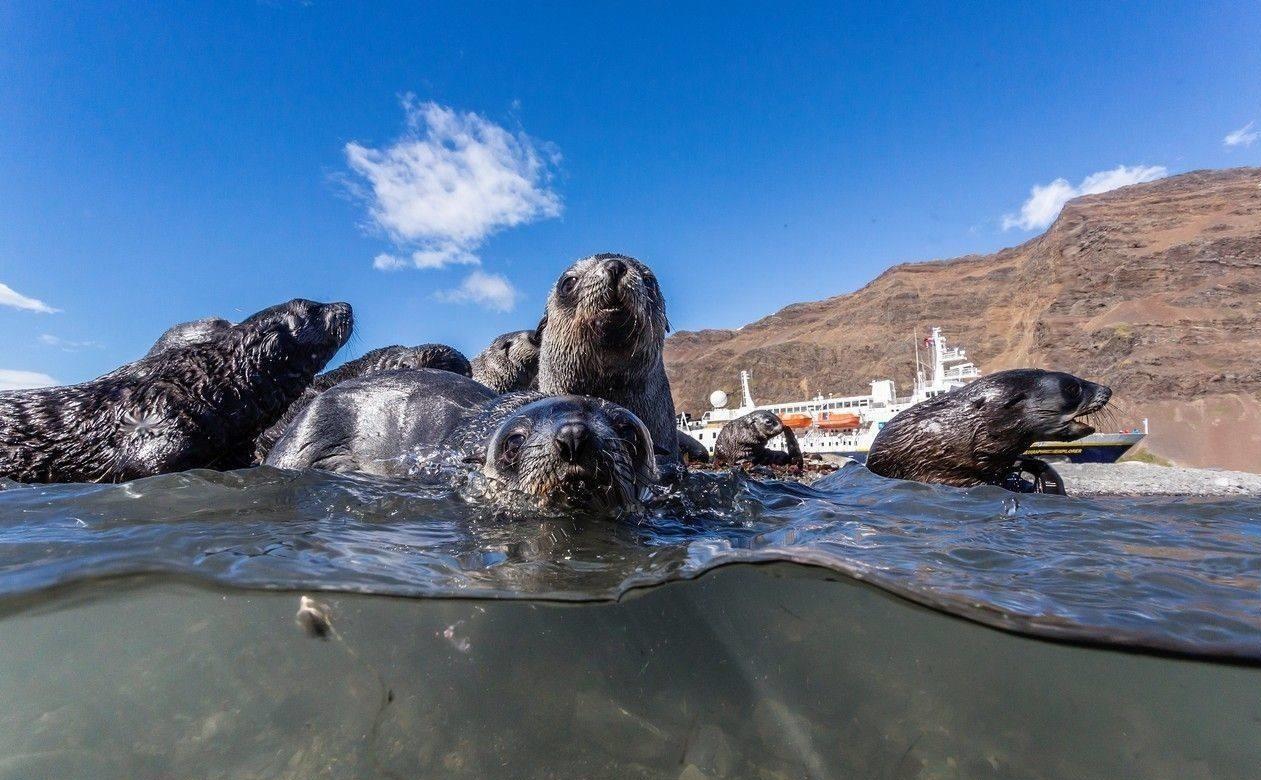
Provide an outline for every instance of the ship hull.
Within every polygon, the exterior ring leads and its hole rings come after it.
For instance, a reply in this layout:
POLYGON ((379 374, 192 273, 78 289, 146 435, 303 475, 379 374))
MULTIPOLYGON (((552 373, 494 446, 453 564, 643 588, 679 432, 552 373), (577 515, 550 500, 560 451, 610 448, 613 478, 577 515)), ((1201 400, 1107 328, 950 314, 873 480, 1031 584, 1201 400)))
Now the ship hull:
MULTIPOLYGON (((1028 449, 1025 454, 1051 462, 1090 463, 1114 463, 1146 436, 1140 432, 1131 434, 1095 434, 1073 442, 1038 442, 1028 449)), ((817 454, 837 455, 851 458, 864 464, 868 454, 866 450, 844 450, 839 447, 837 451, 817 454)))

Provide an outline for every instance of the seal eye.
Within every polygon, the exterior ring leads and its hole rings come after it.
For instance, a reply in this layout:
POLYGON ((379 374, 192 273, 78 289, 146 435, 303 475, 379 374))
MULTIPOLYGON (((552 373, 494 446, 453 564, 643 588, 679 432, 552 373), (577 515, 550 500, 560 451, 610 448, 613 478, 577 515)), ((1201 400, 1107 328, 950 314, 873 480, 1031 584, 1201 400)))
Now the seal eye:
POLYGON ((639 427, 629 419, 623 418, 614 423, 614 430, 618 437, 629 447, 636 451, 638 450, 639 442, 639 427))
POLYGON ((507 464, 515 463, 519 458, 526 438, 524 434, 518 432, 507 437, 500 452, 500 460, 507 464))
POLYGON ((1082 396, 1082 389, 1079 383, 1074 382, 1065 387, 1065 395, 1070 399, 1076 400, 1082 396))
POLYGON ((571 295, 577 286, 578 280, 576 276, 567 276, 560 282, 559 289, 560 294, 567 296, 571 295))

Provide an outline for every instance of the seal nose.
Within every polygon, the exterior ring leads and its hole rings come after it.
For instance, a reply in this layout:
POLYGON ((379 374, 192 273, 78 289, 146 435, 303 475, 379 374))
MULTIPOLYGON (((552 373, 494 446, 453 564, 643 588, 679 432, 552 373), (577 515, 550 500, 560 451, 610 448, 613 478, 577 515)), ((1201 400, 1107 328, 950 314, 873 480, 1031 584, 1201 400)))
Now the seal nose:
POLYGON ((610 283, 616 284, 627 271, 628 267, 623 260, 616 258, 612 258, 605 261, 605 271, 610 283))
POLYGON ((586 425, 581 422, 574 421, 563 424, 557 432, 555 439, 555 446, 561 458, 570 463, 575 462, 585 449, 589 438, 589 431, 586 425))

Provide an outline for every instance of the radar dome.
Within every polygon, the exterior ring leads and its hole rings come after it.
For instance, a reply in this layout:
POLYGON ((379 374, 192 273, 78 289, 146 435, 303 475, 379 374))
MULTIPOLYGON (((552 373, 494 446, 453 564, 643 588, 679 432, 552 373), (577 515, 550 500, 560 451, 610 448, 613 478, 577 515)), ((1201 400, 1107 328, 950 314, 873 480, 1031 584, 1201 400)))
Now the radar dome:
POLYGON ((728 402, 728 396, 723 390, 716 390, 710 394, 709 401, 714 408, 722 408, 726 406, 728 402))

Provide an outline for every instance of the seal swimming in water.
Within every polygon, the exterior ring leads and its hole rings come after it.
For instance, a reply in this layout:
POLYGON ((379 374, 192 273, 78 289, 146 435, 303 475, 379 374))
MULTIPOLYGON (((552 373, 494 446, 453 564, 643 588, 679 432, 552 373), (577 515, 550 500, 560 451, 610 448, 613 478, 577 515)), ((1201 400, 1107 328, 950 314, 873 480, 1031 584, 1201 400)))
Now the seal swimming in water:
POLYGON ((550 292, 540 330, 539 390, 551 394, 575 394, 599 397, 629 409, 647 425, 657 450, 666 462, 677 462, 679 449, 673 401, 662 358, 665 336, 669 329, 664 299, 654 274, 646 265, 629 256, 605 253, 578 260, 561 275, 550 292))
POLYGON ((440 344, 425 344, 414 347, 391 346, 375 349, 328 372, 318 375, 296 400, 289 406, 279 420, 259 435, 254 448, 255 463, 263 463, 271 449, 299 413, 323 392, 344 381, 380 372, 409 368, 430 368, 455 373, 466 377, 471 375, 471 365, 463 354, 451 347, 440 344))
POLYGON ((886 477, 957 486, 1003 484, 1016 467, 1030 465, 1021 460, 1022 453, 1038 440, 1071 441, 1093 433, 1095 429, 1079 419, 1101 410, 1111 398, 1111 389, 1065 373, 1034 369, 1016 369, 991 374, 950 392, 924 401, 897 414, 878 434, 871 447, 866 464, 872 472, 886 477))
POLYGON ((234 324, 225 319, 213 316, 175 325, 165 331, 144 356, 151 357, 167 349, 210 342, 224 334, 234 324))
POLYGON ((784 426, 780 418, 772 412, 762 410, 748 413, 725 425, 719 433, 715 445, 715 461, 732 466, 803 466, 803 460, 796 437, 792 430, 784 426), (781 434, 784 438, 787 451, 775 450, 765 447, 769 440, 781 434))
POLYGON ((123 366, 99 378, 76 385, 0 393, 0 475, 21 482, 115 482, 194 468, 234 468, 249 465, 257 433, 273 423, 349 337, 354 322, 351 307, 344 303, 325 304, 298 299, 256 313, 208 342, 170 348, 123 366))
POLYGON ((642 493, 657 477, 648 429, 632 412, 601 399, 575 396, 548 396, 530 392, 499 395, 476 381, 446 372, 423 369, 385 372, 341 383, 314 400, 296 419, 268 456, 267 465, 283 468, 309 468, 405 477, 445 484, 468 484, 470 474, 481 474, 487 496, 499 503, 517 496, 548 509, 581 508, 611 512, 636 506, 642 493))
POLYGON ((488 347, 472 360, 472 378, 500 393, 538 389, 538 375, 540 336, 538 330, 522 330, 503 334, 495 338, 488 347))

